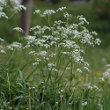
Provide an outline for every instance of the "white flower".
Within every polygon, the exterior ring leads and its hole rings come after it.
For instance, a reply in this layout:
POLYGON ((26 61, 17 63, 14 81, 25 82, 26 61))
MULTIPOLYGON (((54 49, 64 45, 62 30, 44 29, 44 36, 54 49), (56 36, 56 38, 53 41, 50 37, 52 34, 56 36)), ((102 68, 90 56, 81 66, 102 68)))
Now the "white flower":
POLYGON ((8 19, 8 18, 4 12, 0 12, 0 18, 4 17, 4 18, 8 19))
POLYGON ((57 55, 54 53, 52 53, 48 56, 53 57, 57 55))
POLYGON ((43 16, 54 14, 57 13, 53 10, 45 10, 43 14, 43 16))
POLYGON ((92 85, 88 84, 87 87, 88 85, 88 89, 93 90, 93 89, 97 90, 101 90, 95 85, 92 85))
POLYGON ((34 41, 36 38, 36 36, 28 36, 25 38, 29 41, 34 41))
POLYGON ((3 50, 0 50, 0 53, 6 54, 7 53, 3 50))
POLYGON ((4 42, 4 39, 0 38, 0 41, 3 42, 4 42))
POLYGON ((64 18, 71 18, 72 16, 72 15, 68 13, 64 13, 64 18))
POLYGON ((34 62, 32 65, 34 66, 39 64, 39 62, 34 62))
POLYGON ((95 44, 100 45, 101 44, 101 40, 98 38, 96 39, 95 40, 95 44))
POLYGON ((29 30, 32 31, 33 31, 42 27, 38 25, 33 27, 29 30))
POLYGON ((104 81, 106 79, 103 77, 101 77, 100 80, 104 81))
POLYGON ((89 68, 87 67, 85 67, 83 68, 89 72, 89 68))
POLYGON ((98 35, 97 32, 93 31, 92 34, 97 36, 98 35))
POLYGON ((86 106, 87 105, 87 101, 83 101, 82 104, 82 106, 86 106))
POLYGON ((41 13, 41 10, 37 9, 39 10, 35 10, 34 13, 34 14, 38 14, 41 13))
POLYGON ((80 23, 79 24, 83 25, 85 23, 89 24, 90 23, 86 20, 87 19, 83 17, 83 15, 76 17, 79 19, 80 23))
POLYGON ((66 67, 66 70, 70 70, 71 68, 70 67, 66 67))
POLYGON ((45 51, 41 51, 39 54, 39 55, 44 56, 48 55, 47 54, 47 52, 45 51))
POLYGON ((58 72, 58 69, 54 68, 52 68, 52 71, 57 72, 58 72))
POLYGON ((99 90, 99 88, 95 85, 94 84, 93 88, 99 90))
POLYGON ((88 62, 84 62, 84 65, 88 67, 89 65, 89 63, 88 62))
POLYGON ((29 48, 30 46, 30 44, 27 44, 23 49, 29 48))
POLYGON ((13 30, 19 32, 23 32, 23 31, 20 27, 16 27, 14 28, 13 29, 13 30))
POLYGON ((105 66, 110 67, 110 64, 108 64, 105 66))
POLYGON ((22 46, 22 44, 18 42, 13 42, 11 46, 17 48, 21 48, 22 46))
POLYGON ((103 77, 106 78, 110 78, 110 73, 107 71, 103 73, 103 77))
POLYGON ((57 21, 54 21, 54 27, 56 25, 60 25, 64 23, 66 23, 60 20, 57 21))
POLYGON ((64 46, 64 47, 68 47, 69 48, 74 47, 72 46, 76 43, 75 42, 70 40, 66 40, 64 46))
POLYGON ((52 39, 54 37, 51 35, 43 35, 42 37, 46 39, 52 39))
POLYGON ((50 48, 50 45, 48 44, 44 44, 42 45, 46 48, 50 48))
POLYGON ((50 67, 54 67, 56 65, 53 63, 48 63, 49 68, 50 67))
POLYGON ((21 48, 22 46, 22 44, 18 42, 13 42, 13 43, 7 46, 7 47, 9 50, 13 50, 13 48, 21 48))
POLYGON ((92 90, 94 88, 90 85, 88 85, 88 89, 92 90))
POLYGON ((10 44, 9 46, 8 44, 7 48, 12 51, 13 51, 13 49, 10 44))
POLYGON ((0 0, 0 3, 4 4, 5 5, 6 5, 6 1, 4 0, 0 0))
POLYGON ((41 61, 42 60, 38 58, 36 59, 35 60, 35 61, 32 65, 34 66, 39 64, 41 61))
POLYGON ((20 12, 22 10, 26 10, 26 7, 23 5, 19 5, 15 7, 14 6, 15 11, 20 12))
POLYGON ((76 63, 81 64, 83 61, 84 63, 84 60, 82 56, 75 55, 73 54, 74 59, 76 63))
POLYGON ((67 55, 71 53, 68 52, 62 52, 62 54, 67 55))
POLYGON ((100 110, 103 110, 103 105, 102 104, 98 104, 100 110))
POLYGON ((58 9, 57 8, 56 12, 61 11, 63 11, 67 9, 66 7, 62 7, 58 9))
POLYGON ((29 54, 35 54, 35 51, 30 51, 29 54))
POLYGON ((79 73, 82 73, 82 70, 79 68, 78 68, 75 70, 79 73))

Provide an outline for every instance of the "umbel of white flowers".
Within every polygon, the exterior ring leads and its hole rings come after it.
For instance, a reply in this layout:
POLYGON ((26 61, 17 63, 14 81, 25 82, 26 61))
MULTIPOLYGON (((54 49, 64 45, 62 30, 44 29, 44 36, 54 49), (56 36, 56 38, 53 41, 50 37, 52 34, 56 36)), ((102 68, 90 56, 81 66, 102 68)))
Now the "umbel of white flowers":
MULTIPOLYGON (((61 55, 66 57, 69 60, 73 59, 71 60, 77 65, 76 72, 78 73, 82 73, 82 69, 89 71, 89 64, 85 61, 84 56, 85 53, 86 55, 86 49, 85 47, 91 46, 100 45, 101 41, 99 38, 97 38, 93 37, 97 35, 97 34, 95 31, 91 32, 85 27, 85 25, 89 25, 89 23, 83 16, 83 15, 77 17, 77 18, 79 22, 77 23, 73 23, 69 21, 72 19, 72 15, 67 12, 67 8, 66 7, 62 7, 56 10, 46 10, 43 12, 40 10, 35 10, 34 14, 40 14, 38 15, 42 17, 42 19, 47 19, 47 23, 49 24, 43 26, 37 25, 31 28, 30 30, 33 34, 29 36, 26 37, 26 43, 23 47, 21 43, 15 42, 7 46, 7 50, 8 49, 12 51, 16 48, 20 49, 21 48, 29 50, 28 53, 30 57, 31 54, 32 58, 34 55, 34 59, 32 64, 35 66, 38 65, 46 60, 48 62, 47 66, 49 70, 56 71, 58 71, 56 67, 55 69, 55 63, 52 59, 57 58, 58 54, 62 54, 61 55), (50 25, 49 20, 51 20, 51 16, 52 16, 58 13, 63 14, 61 15, 65 18, 62 20, 55 20, 51 22, 51 24, 50 25), (80 64, 81 66, 83 68, 80 68, 80 64)), ((20 29, 22 28, 16 27, 12 29, 15 31, 21 32, 24 30, 20 29)), ((21 8, 16 8, 16 10, 21 9, 27 9, 22 6, 17 6, 21 8)), ((69 66, 65 69, 70 69, 70 66, 69 66)))

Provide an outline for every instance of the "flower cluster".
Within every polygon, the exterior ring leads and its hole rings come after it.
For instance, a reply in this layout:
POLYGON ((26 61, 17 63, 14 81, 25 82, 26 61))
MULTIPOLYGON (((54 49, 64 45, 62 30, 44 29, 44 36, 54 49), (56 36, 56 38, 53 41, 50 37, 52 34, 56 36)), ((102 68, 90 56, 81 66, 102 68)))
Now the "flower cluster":
POLYGON ((105 66, 107 66, 107 67, 106 71, 102 74, 101 80, 103 81, 107 81, 105 80, 110 79, 110 64, 109 64, 105 66))
POLYGON ((5 40, 1 38, 0 39, 0 53, 5 54, 6 54, 3 44, 2 44, 5 40))
MULTIPOLYGON (((22 48, 26 50, 27 50, 28 54, 27 55, 31 56, 33 61, 32 60, 32 65, 35 66, 44 65, 45 70, 47 70, 53 72, 58 72, 64 70, 69 72, 70 71, 74 68, 74 72, 79 74, 82 73, 84 72, 82 71, 89 71, 89 64, 85 61, 84 56, 85 53, 86 55, 86 49, 85 47, 89 46, 100 45, 101 42, 100 39, 95 39, 95 36, 98 34, 95 32, 90 32, 84 25, 89 23, 82 15, 77 17, 77 19, 80 21, 77 23, 71 23, 72 15, 70 14, 66 11, 66 7, 63 7, 56 10, 46 10, 43 12, 42 12, 39 10, 35 10, 34 14, 38 13, 41 15, 39 16, 49 16, 49 19, 46 17, 47 18, 47 22, 48 24, 43 26, 37 25, 31 28, 30 31, 33 34, 26 37, 26 43, 23 47, 21 43, 16 42, 6 47, 11 50, 12 50, 15 48, 22 48), (61 12, 63 17, 64 17, 64 21, 60 20, 55 20, 51 22, 51 26, 49 20, 50 18, 51 21, 51 15, 61 12), (61 66, 63 67, 59 67, 59 62, 65 62, 61 64, 63 65, 61 66), (68 64, 65 68, 65 64, 68 63, 68 64)), ((18 27, 12 29, 16 31, 23 32, 21 31, 23 30, 18 27)))
POLYGON ((37 9, 39 10, 35 10, 34 14, 38 14, 41 13, 41 10, 37 9))
POLYGON ((14 28, 13 29, 13 30, 21 33, 24 31, 19 27, 16 27, 14 28))
MULTIPOLYGON (((100 39, 96 39, 93 37, 97 35, 97 33, 95 31, 91 32, 84 26, 85 22, 87 24, 89 24, 89 23, 82 15, 77 17, 78 21, 79 19, 79 23, 75 24, 73 23, 69 23, 68 19, 72 19, 72 15, 67 12, 66 11, 66 7, 63 7, 56 10, 46 10, 42 13, 40 10, 35 10, 34 14, 35 13, 40 13, 40 16, 44 16, 48 15, 51 17, 50 15, 60 11, 63 15, 65 19, 66 17, 68 20, 63 21, 61 20, 53 21, 53 24, 48 24, 45 26, 36 25, 29 30, 35 35, 33 36, 29 36, 25 39, 27 39, 27 45, 23 48, 30 48, 31 46, 32 50, 28 53, 30 54, 36 58, 39 58, 40 60, 40 62, 44 62, 44 58, 46 60, 48 60, 48 62, 47 66, 53 62, 50 62, 55 60, 52 59, 57 59, 59 55, 66 58, 65 60, 69 59, 71 63, 71 60, 74 66, 75 64, 75 63, 82 66, 82 68, 79 67, 81 66, 77 66, 76 71, 76 72, 81 73, 82 73, 82 69, 89 71, 89 64, 85 61, 83 56, 84 56, 86 50, 85 48, 86 44, 88 46, 100 45, 101 42, 100 39)), ((39 60, 35 60, 33 65, 39 64, 39 60)), ((53 66, 51 67, 55 69, 56 69, 55 66, 57 65, 53 66)), ((59 59, 62 60, 62 59, 63 58, 59 59)), ((56 64, 54 61, 53 65, 54 63, 56 64)), ((68 68, 70 68, 69 65, 68 68)), ((47 20, 48 22, 48 17, 47 20)))
POLYGON ((62 7, 58 9, 55 11, 58 12, 60 11, 61 12, 67 9, 66 7, 62 7))
POLYGON ((14 42, 6 47, 10 50, 14 50, 14 48, 19 48, 17 49, 22 48, 22 44, 18 42, 14 42))
POLYGON ((0 41, 3 42, 4 42, 4 39, 0 38, 0 41))
MULTIPOLYGON (((42 17, 49 16, 58 12, 62 12, 68 9, 66 7, 62 7, 56 10, 49 9, 44 11, 45 12, 41 13, 41 10, 37 9, 38 10, 35 10, 34 14, 40 14, 42 17)), ((68 13, 67 12, 67 14, 68 14, 68 13)))
POLYGON ((16 5, 18 6, 14 7, 14 9, 16 12, 20 12, 22 10, 26 10, 26 7, 23 5, 16 5))
POLYGON ((0 18, 3 18, 1 17, 8 19, 8 18, 5 13, 4 11, 3 13, 3 8, 4 7, 0 6, 0 18))
POLYGON ((4 0, 0 0, 0 2, 2 5, 6 5, 6 1, 4 0))

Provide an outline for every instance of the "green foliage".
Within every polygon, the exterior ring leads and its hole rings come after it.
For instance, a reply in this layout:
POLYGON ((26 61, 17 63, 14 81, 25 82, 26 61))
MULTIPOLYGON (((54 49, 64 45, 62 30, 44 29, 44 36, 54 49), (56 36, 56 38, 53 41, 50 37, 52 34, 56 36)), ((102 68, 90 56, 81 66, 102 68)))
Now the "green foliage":
MULTIPOLYGON (((21 71, 15 72, 4 69, 0 69, 1 73, 0 74, 0 84, 1 82, 0 91, 0 98, 1 96, 0 103, 0 108, 3 109, 8 110, 12 108, 15 109, 19 109, 23 110, 27 109, 32 110, 41 110, 39 109, 48 110, 91 110, 109 110, 110 106, 110 102, 109 87, 107 90, 107 82, 106 84, 102 83, 105 85, 100 84, 100 86, 103 90, 103 92, 101 92, 96 89, 86 88, 86 86, 78 85, 80 86, 70 87, 66 87, 60 83, 58 87, 57 84, 58 83, 51 83, 51 84, 44 82, 39 83, 35 84, 35 88, 34 86, 32 86, 31 82, 26 82, 23 77, 23 75, 21 71), (104 87, 104 86, 106 86, 105 90, 104 87)), ((89 79, 91 77, 90 75, 89 79)))
POLYGON ((100 18, 105 19, 110 19, 110 10, 109 12, 110 6, 110 1, 108 0, 97 0, 93 1, 96 2, 94 4, 97 12, 99 13, 100 17, 100 18))

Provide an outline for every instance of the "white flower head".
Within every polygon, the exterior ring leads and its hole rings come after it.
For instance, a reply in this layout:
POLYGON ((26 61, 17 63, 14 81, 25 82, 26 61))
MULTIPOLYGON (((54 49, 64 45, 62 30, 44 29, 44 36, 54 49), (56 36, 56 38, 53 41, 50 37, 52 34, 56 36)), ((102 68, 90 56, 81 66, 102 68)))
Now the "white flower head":
POLYGON ((92 34, 97 36, 99 34, 97 32, 93 31, 92 34))
POLYGON ((82 73, 82 70, 79 68, 78 67, 76 71, 79 73, 82 73))
POLYGON ((56 65, 53 63, 48 63, 48 67, 54 67, 56 65))
POLYGON ((110 67, 110 64, 108 64, 105 66, 110 67))
POLYGON ((4 5, 6 5, 6 3, 7 5, 6 0, 0 0, 0 3, 4 5))
POLYGON ((7 46, 7 47, 9 50, 13 50, 13 48, 21 48, 22 46, 22 44, 18 42, 13 42, 13 43, 7 46))
POLYGON ((21 32, 22 33, 23 32, 22 28, 18 27, 13 28, 14 31, 21 32))
POLYGON ((66 12, 65 14, 64 12, 64 18, 71 18, 72 16, 72 15, 66 12))
POLYGON ((83 101, 82 104, 82 106, 86 106, 87 105, 87 101, 83 101))
POLYGON ((16 12, 20 12, 22 10, 26 10, 26 7, 23 5, 19 5, 15 7, 14 8, 16 12))
POLYGON ((8 15, 7 17, 6 14, 4 12, 0 12, 0 18, 3 18, 1 17, 8 19, 8 15))
POLYGON ((101 43, 101 41, 98 37, 96 40, 95 38, 95 43, 96 45, 100 45, 101 43))
POLYGON ((30 31, 35 31, 33 30, 39 29, 42 27, 38 25, 35 26, 30 29, 30 31))
POLYGON ((35 10, 34 13, 35 14, 40 14, 41 12, 41 10, 37 9, 39 10, 35 10))
POLYGON ((88 24, 90 23, 86 20, 87 19, 83 17, 83 15, 76 17, 79 19, 80 23, 78 23, 83 25, 84 23, 88 24))
POLYGON ((36 36, 27 36, 26 39, 30 41, 34 41, 36 38, 36 36))
POLYGON ((89 68, 85 66, 84 69, 89 72, 89 68))
POLYGON ((0 50, 0 53, 6 54, 5 50, 0 50))
POLYGON ((47 54, 47 52, 45 51, 41 51, 39 54, 39 55, 44 56, 48 55, 47 54))
POLYGON ((35 62, 31 65, 35 66, 39 64, 39 62, 35 62))
POLYGON ((3 42, 4 42, 4 39, 0 38, 0 41, 3 42))
POLYGON ((56 13, 55 10, 45 10, 43 14, 43 16, 55 14, 56 13))
POLYGON ((62 8, 58 8, 56 11, 56 12, 63 11, 67 9, 66 7, 60 7, 62 8))

